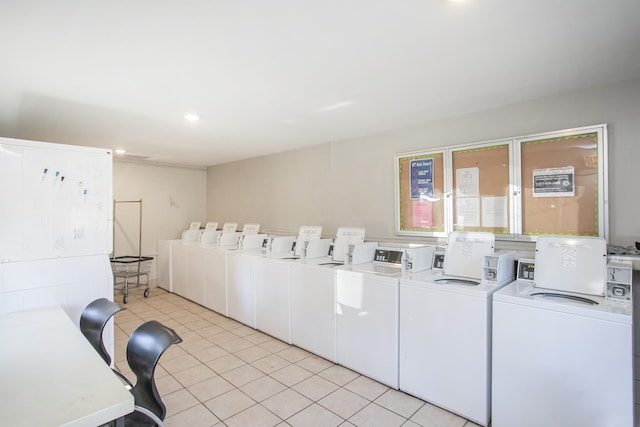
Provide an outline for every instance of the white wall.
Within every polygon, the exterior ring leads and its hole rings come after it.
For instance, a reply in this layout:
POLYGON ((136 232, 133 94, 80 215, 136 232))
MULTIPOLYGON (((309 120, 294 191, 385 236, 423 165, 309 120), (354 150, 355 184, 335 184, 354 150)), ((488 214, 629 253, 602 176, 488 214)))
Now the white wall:
POLYGON ((640 222, 636 219, 640 204, 637 184, 640 180, 640 119, 640 79, 536 100, 349 140, 324 144, 308 148, 237 162, 209 167, 207 174, 207 218, 216 221, 258 222, 266 231, 297 233, 299 225, 323 225, 323 235, 332 236, 340 225, 363 226, 367 228, 367 238, 403 240, 395 236, 394 154, 443 146, 477 142, 604 123, 608 123, 609 139, 609 234, 611 243, 628 245, 640 239, 640 222))
MULTIPOLYGON (((113 166, 113 189, 114 199, 118 201, 142 199, 142 256, 154 256, 154 262, 150 271, 150 280, 155 279, 156 274, 155 261, 157 257, 157 240, 179 239, 183 230, 187 229, 192 221, 206 222, 206 170, 200 169, 153 165, 121 161, 115 159, 113 166)), ((114 231, 114 256, 137 255, 139 244, 138 230, 139 220, 139 205, 117 203, 115 212, 114 231)))

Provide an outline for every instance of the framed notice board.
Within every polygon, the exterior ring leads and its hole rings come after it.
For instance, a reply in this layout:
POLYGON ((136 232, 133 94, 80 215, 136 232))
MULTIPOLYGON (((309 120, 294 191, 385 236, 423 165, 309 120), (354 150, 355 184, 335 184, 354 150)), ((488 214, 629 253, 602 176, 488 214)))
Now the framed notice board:
POLYGON ((451 150, 452 167, 453 221, 453 231, 474 231, 491 232, 499 234, 510 234, 511 217, 510 196, 509 192, 511 179, 511 173, 510 160, 511 146, 509 142, 501 144, 492 144, 484 146, 451 150))
POLYGON ((519 148, 522 225, 521 233, 525 236, 550 235, 604 236, 606 216, 603 196, 606 189, 604 169, 606 162, 604 146, 604 128, 592 128, 571 132, 563 132, 536 137, 518 139, 519 148))
POLYGON ((537 134, 483 143, 446 147, 435 150, 396 155, 396 233, 402 235, 420 235, 443 236, 452 231, 491 232, 505 239, 534 240, 540 235, 589 236, 608 237, 607 186, 607 141, 606 124, 537 134))
POLYGON ((401 233, 410 234, 432 233, 436 234, 445 232, 444 163, 444 151, 436 151, 396 156, 397 198, 397 227, 401 233))

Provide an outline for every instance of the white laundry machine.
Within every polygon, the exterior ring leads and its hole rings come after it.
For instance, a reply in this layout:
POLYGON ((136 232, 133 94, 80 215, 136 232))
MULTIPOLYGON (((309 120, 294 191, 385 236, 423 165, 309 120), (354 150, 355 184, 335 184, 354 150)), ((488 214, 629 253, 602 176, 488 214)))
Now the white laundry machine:
MULTIPOLYGON (((221 263, 217 262, 218 245, 216 239, 210 240, 211 236, 217 237, 221 232, 212 229, 218 223, 207 223, 207 228, 203 231, 199 230, 200 223, 194 221, 189 229, 183 232, 183 238, 178 240, 158 241, 158 248, 159 266, 162 266, 162 277, 161 286, 165 289, 189 299, 199 304, 204 305, 226 315, 226 269, 224 265, 226 261, 226 254, 222 264, 223 278, 221 292, 215 292, 216 305, 207 305, 206 295, 209 290, 209 301, 213 300, 211 290, 212 286, 211 282, 212 270, 219 271, 221 263)), ((236 224, 225 223, 224 231, 229 232, 235 232, 236 224)))
POLYGON ((492 423, 493 427, 528 426, 633 426, 632 304, 609 300, 604 295, 606 276, 606 243, 603 239, 586 237, 572 238, 543 236, 537 239, 536 248, 534 281, 517 281, 503 288, 494 295, 493 308, 493 346, 492 423))
POLYGON ((199 248, 201 247, 197 241, 174 240, 170 242, 170 261, 169 272, 170 274, 169 287, 172 292, 191 300, 202 305, 204 298, 204 284, 202 280, 198 280, 198 276, 202 273, 199 248))
POLYGON ((311 260, 302 260, 291 263, 291 340, 292 344, 307 350, 332 362, 336 362, 335 345, 335 293, 336 273, 335 268, 311 262, 311 260))
POLYGON ((254 263, 255 309, 255 328, 287 343, 291 344, 291 323, 290 319, 291 295, 291 272, 291 262, 287 259, 293 255, 293 248, 295 241, 295 236, 276 236, 268 239, 262 256, 255 256, 254 263))
MULTIPOLYGON (((357 264, 354 259, 355 253, 348 253, 346 261, 351 263, 337 268, 336 297, 336 333, 337 363, 359 372, 398 390, 399 279, 403 273, 402 268, 407 248, 402 246, 380 246, 374 245, 369 262, 357 264)), ((430 259, 436 247, 429 247, 430 251, 424 253, 424 257, 430 259)), ((372 242, 349 247, 355 251, 372 242)), ((419 260, 414 256, 409 265, 420 265, 419 260)))
POLYGON ((237 223, 225 223, 221 231, 205 230, 202 235, 201 244, 201 249, 203 253, 201 260, 203 264, 204 275, 203 279, 204 283, 204 306, 226 316, 228 315, 227 302, 227 291, 226 282, 227 271, 226 262, 229 251, 236 249, 241 233, 237 233, 237 223))
POLYGON ((254 262, 256 257, 261 257, 263 244, 268 237, 266 234, 257 234, 258 225, 253 225, 251 231, 246 231, 246 224, 237 250, 229 251, 227 255, 227 276, 226 280, 227 292, 227 311, 229 317, 253 328, 256 328, 255 309, 255 279, 254 262))
POLYGON ((202 233, 200 229, 200 222, 191 222, 189 229, 183 231, 181 239, 173 240, 168 241, 169 245, 168 253, 169 257, 169 265, 167 271, 169 276, 168 287, 170 291, 189 299, 201 305, 204 299, 204 290, 202 280, 197 280, 200 272, 200 264, 197 260, 199 257, 198 249, 199 245, 199 238, 202 233))
MULTIPOLYGON (((306 257, 291 262, 291 340, 294 345, 303 348, 332 362, 336 362, 336 267, 343 264, 346 249, 339 249, 364 240, 365 228, 340 227, 337 232, 335 241, 328 239, 314 239, 305 244, 304 250, 299 252, 306 257), (337 242, 338 251, 334 250, 337 242)), ((299 244, 295 248, 300 249, 299 244)))
POLYGON ((157 285, 161 288, 173 293, 171 282, 171 269, 172 247, 180 240, 174 239, 170 240, 157 240, 157 261, 156 265, 157 285))
POLYGON ((487 426, 490 419, 491 316, 491 297, 496 290, 513 280, 514 262, 513 254, 504 254, 500 263, 484 261, 493 258, 494 236, 489 233, 464 233, 455 232, 449 234, 445 253, 443 270, 429 270, 422 273, 407 275, 400 280, 399 386, 401 390, 469 419, 483 426, 487 426), (483 273, 489 272, 492 280, 483 279, 483 273), (499 278, 494 274, 500 271, 499 278))

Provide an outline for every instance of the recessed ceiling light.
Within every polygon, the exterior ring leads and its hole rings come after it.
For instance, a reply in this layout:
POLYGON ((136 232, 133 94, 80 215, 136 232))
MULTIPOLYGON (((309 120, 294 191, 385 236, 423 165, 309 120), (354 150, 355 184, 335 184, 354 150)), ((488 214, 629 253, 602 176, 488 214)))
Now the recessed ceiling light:
POLYGON ((117 149, 116 148, 115 153, 121 155, 126 153, 126 150, 122 149, 117 149))
POLYGON ((187 121, 194 122, 198 121, 199 120, 199 116, 193 113, 186 113, 184 116, 184 117, 187 121))

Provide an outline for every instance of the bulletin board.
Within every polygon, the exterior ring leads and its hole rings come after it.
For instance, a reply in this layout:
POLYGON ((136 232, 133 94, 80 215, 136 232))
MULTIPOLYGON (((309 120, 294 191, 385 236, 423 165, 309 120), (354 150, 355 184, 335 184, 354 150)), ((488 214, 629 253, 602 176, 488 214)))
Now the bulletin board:
POLYGON ((602 236, 601 205, 599 201, 599 145, 603 143, 598 139, 598 131, 540 139, 520 141, 522 224, 522 235, 547 235, 602 236))
POLYGON ((400 235, 425 235, 442 236, 452 231, 491 232, 505 240, 518 239, 535 241, 541 235, 583 236, 608 237, 607 187, 607 126, 603 124, 464 145, 454 146, 396 155, 396 233, 400 235))
POLYGON ((409 154, 396 156, 397 200, 397 229, 399 234, 413 234, 417 232, 444 233, 445 229, 445 218, 444 211, 445 207, 444 192, 444 159, 443 152, 428 152, 413 155, 409 154))
POLYGON ((510 234, 511 211, 509 194, 510 182, 510 144, 495 145, 452 151, 453 207, 453 231, 473 231, 492 232, 498 234, 510 234))

